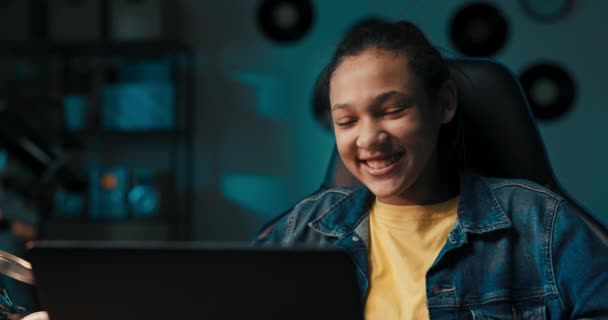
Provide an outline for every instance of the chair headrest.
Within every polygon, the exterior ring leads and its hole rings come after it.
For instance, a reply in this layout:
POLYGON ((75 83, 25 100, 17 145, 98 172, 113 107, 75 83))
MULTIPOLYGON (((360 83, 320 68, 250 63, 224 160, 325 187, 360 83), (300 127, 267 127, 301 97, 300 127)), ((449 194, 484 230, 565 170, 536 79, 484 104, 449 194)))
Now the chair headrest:
POLYGON ((448 59, 452 78, 456 83, 458 91, 458 107, 463 119, 464 147, 464 158, 466 168, 487 176, 527 179, 551 187, 555 186, 556 182, 544 144, 527 100, 517 78, 503 65, 487 59, 448 59))

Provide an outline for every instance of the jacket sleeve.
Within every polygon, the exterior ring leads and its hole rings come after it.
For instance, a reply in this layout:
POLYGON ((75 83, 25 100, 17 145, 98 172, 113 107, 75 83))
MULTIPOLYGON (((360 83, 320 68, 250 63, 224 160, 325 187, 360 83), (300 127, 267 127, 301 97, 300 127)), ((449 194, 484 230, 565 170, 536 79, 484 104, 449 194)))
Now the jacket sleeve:
POLYGON ((589 318, 596 319, 608 319, 608 248, 585 224, 577 211, 562 200, 557 209, 552 226, 550 253, 551 265, 562 304, 571 319, 589 318))
POLYGON ((296 217, 300 215, 299 205, 311 197, 314 197, 316 194, 321 193, 328 189, 322 186, 319 189, 308 196, 302 201, 283 212, 267 223, 256 233, 253 241, 255 245, 278 246, 283 246, 287 245, 287 239, 288 233, 292 232, 295 227, 296 217))
POLYGON ((265 224, 255 235, 253 241, 253 245, 268 246, 279 246, 284 245, 284 240, 286 236, 287 228, 287 224, 288 216, 291 211, 291 209, 284 212, 276 217, 272 220, 265 224))

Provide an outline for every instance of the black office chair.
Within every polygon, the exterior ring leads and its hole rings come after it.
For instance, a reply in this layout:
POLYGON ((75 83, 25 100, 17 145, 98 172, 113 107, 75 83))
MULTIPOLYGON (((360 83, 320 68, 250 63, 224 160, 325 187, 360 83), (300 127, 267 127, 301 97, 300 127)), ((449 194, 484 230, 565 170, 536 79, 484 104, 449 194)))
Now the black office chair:
MULTIPOLYGON (((533 115, 518 80, 507 67, 487 59, 450 59, 449 64, 451 73, 458 89, 458 103, 463 121, 464 163, 465 167, 486 176, 509 178, 521 178, 530 180, 545 186, 566 199, 579 214, 594 233, 608 246, 608 226, 584 208, 565 191, 556 178, 549 160, 533 115)), ((322 188, 351 185, 359 182, 344 166, 336 150, 333 151, 322 188)), ((322 95, 315 99, 325 99, 322 95)), ((329 103, 316 101, 315 103, 329 103)))

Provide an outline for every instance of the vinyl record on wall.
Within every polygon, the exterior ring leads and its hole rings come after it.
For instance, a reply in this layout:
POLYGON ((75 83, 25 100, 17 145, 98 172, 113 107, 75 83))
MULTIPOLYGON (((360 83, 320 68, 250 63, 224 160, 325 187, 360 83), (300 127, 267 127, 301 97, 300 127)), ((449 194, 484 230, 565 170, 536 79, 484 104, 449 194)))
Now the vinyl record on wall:
POLYGON ((545 0, 519 0, 526 14, 530 17, 537 21, 549 23, 559 20, 567 16, 571 11, 574 5, 573 0, 553 0, 549 1, 545 0))
POLYGON ((453 46, 465 55, 481 57, 494 55, 505 46, 509 33, 509 28, 507 20, 497 8, 489 4, 481 3, 475 3, 466 6, 459 10, 453 17, 450 26, 450 37, 453 46))
POLYGON ((312 25, 314 18, 314 10, 312 4, 309 0, 263 0, 258 10, 258 23, 260 28, 265 35, 272 40, 279 43, 287 43, 299 40, 308 32, 312 25))
POLYGON ((572 109, 576 96, 576 86, 574 81, 568 72, 558 65, 550 63, 540 63, 529 66, 520 76, 520 80, 524 91, 534 114, 538 119, 545 120, 554 120, 560 118, 572 109))

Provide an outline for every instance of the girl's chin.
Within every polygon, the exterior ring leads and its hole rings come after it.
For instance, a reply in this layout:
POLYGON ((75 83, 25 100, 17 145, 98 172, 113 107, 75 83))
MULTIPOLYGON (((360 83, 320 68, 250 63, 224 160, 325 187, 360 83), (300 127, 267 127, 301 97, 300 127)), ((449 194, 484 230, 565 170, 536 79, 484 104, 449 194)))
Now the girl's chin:
POLYGON ((366 185, 368 188, 377 198, 382 199, 388 199, 398 197, 400 194, 400 189, 402 188, 390 186, 392 187, 380 186, 370 185, 366 185))

